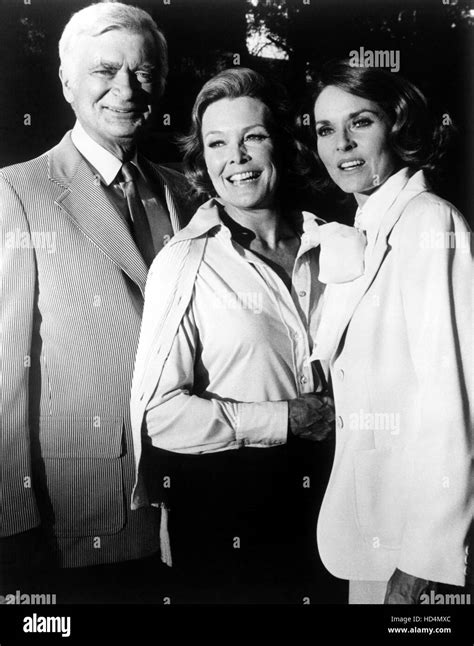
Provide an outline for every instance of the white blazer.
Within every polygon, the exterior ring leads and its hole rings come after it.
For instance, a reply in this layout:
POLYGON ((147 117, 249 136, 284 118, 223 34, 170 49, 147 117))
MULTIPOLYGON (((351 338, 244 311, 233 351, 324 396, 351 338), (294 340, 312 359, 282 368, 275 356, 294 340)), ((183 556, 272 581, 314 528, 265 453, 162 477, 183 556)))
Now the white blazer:
POLYGON ((336 407, 336 451, 332 472, 319 516, 317 534, 321 557, 328 570, 337 577, 354 580, 388 580, 396 567, 420 578, 456 585, 464 585, 466 538, 474 507, 469 489, 472 479, 472 310, 470 232, 465 220, 453 206, 428 191, 420 171, 407 180, 383 218, 371 258, 362 277, 350 283, 328 285, 314 356, 328 360, 333 382, 336 407))

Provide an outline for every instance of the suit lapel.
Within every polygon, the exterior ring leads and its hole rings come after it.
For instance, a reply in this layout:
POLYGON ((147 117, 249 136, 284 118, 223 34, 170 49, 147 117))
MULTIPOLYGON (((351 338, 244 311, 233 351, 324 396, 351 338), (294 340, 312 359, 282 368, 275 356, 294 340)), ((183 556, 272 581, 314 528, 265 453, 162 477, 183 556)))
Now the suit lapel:
POLYGON ((146 168, 151 180, 157 182, 164 195, 173 230, 175 234, 184 227, 188 223, 195 211, 195 202, 189 198, 189 189, 185 177, 177 172, 173 172, 165 167, 154 163, 140 156, 140 161, 146 168))
POLYGON ((364 273, 361 277, 349 283, 328 285, 325 291, 324 309, 321 323, 315 339, 315 351, 312 358, 329 359, 337 349, 344 333, 358 305, 374 280, 389 249, 388 240, 390 233, 403 212, 408 202, 420 193, 427 190, 420 173, 416 173, 409 181, 401 192, 395 197, 384 218, 371 255, 364 273))
POLYGON ((50 180, 64 186, 65 190, 55 201, 58 205, 81 231, 87 237, 113 262, 119 266, 140 288, 143 294, 147 275, 147 268, 138 250, 126 224, 107 197, 98 179, 73 144, 68 133, 50 155, 50 180))

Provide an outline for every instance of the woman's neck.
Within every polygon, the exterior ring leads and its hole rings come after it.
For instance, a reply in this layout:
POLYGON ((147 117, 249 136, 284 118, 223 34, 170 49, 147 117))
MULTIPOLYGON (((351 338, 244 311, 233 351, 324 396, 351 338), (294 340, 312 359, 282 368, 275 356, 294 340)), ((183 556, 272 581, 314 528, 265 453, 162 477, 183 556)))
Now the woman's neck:
POLYGON ((241 209, 225 203, 225 209, 228 216, 243 229, 251 232, 253 239, 262 245, 275 250, 281 240, 294 235, 289 226, 281 217, 281 214, 275 209, 266 208, 260 209, 241 209))
POLYGON ((353 194, 359 207, 362 208, 369 198, 374 194, 395 174, 403 167, 400 164, 395 167, 392 170, 378 185, 367 191, 363 193, 355 193, 353 194))

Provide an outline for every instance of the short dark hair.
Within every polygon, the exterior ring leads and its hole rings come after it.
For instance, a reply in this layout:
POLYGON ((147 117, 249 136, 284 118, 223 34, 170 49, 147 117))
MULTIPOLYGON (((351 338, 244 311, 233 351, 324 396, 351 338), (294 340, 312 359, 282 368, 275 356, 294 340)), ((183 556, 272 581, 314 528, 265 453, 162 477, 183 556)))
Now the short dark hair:
POLYGON ((309 187, 311 175, 315 172, 316 166, 313 154, 302 142, 297 135, 293 115, 285 88, 274 80, 270 80, 252 69, 235 67, 224 70, 207 81, 200 91, 193 106, 190 131, 187 135, 180 138, 179 143, 184 155, 183 161, 186 177, 197 195, 210 197, 216 193, 208 174, 204 157, 204 147, 202 137, 202 121, 204 113, 208 106, 221 99, 234 99, 242 97, 251 97, 259 100, 266 106, 269 120, 268 126, 278 154, 280 167, 279 196, 283 201, 294 199, 299 190, 309 187))
MULTIPOLYGON (((429 177, 435 175, 439 170, 440 163, 445 154, 454 129, 450 119, 448 124, 435 123, 428 108, 427 99, 418 87, 400 75, 381 68, 354 66, 346 59, 327 62, 320 70, 313 94, 312 107, 325 87, 335 86, 352 94, 377 103, 387 114, 391 128, 389 136, 393 152, 403 164, 413 169, 426 171, 429 177)), ((325 171, 325 179, 319 182, 318 189, 333 183, 325 171)), ((315 150, 321 168, 323 166, 315 150)))

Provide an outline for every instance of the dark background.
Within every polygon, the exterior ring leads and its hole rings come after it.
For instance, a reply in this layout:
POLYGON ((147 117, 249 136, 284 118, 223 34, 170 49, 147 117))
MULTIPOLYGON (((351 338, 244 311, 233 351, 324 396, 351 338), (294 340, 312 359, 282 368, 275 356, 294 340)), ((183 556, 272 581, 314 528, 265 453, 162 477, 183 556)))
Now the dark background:
MULTIPOLYGON (((473 129, 473 52, 474 4, 463 0, 259 0, 256 7, 250 0, 136 0, 135 4, 147 10, 164 30, 169 43, 170 73, 165 96, 155 115, 148 153, 157 162, 179 162, 180 154, 174 142, 176 135, 187 130, 192 103, 203 83, 219 70, 233 65, 237 53, 242 64, 276 76, 286 84, 300 114, 309 111, 306 99, 309 84, 319 65, 329 58, 347 57, 354 48, 400 50, 401 73, 417 84, 425 92, 437 117, 448 113, 459 130, 447 160, 445 175, 436 188, 438 193, 451 201, 472 221, 473 173, 472 141, 473 129), (270 39, 286 52, 288 61, 249 55, 246 44, 247 24, 267 27, 270 39), (171 125, 163 125, 163 114, 170 114, 171 125)), ((0 0, 0 167, 37 156, 53 146, 74 123, 73 113, 63 98, 57 72, 59 64, 57 45, 63 27, 72 13, 88 4, 86 0, 0 0), (31 125, 24 126, 24 114, 31 114, 31 125)), ((328 203, 317 199, 307 204, 325 218, 347 220, 355 208, 351 198, 345 200, 337 193, 328 203)))

